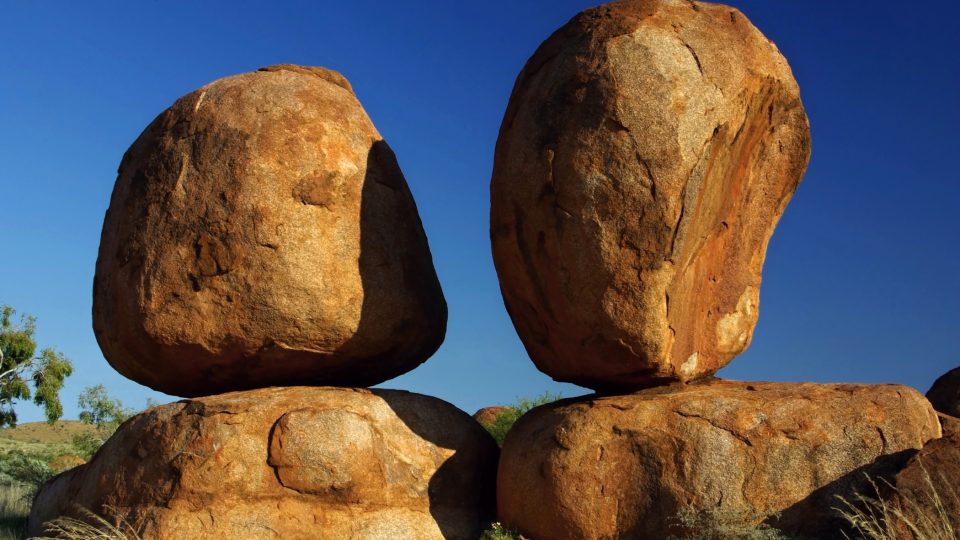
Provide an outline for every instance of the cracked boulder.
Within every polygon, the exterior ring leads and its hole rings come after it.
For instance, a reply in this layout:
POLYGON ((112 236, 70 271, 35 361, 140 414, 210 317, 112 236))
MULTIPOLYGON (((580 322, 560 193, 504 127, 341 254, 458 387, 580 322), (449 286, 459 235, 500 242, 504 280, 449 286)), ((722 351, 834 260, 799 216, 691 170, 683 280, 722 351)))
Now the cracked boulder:
POLYGON ((123 158, 104 224, 94 283, 93 319, 96 336, 106 358, 122 375, 167 394, 193 396, 276 385, 307 384, 349 386, 372 386, 415 368, 437 350, 445 334, 446 307, 416 206, 394 155, 375 128, 344 77, 324 68, 281 65, 218 80, 180 98, 145 129, 123 158))
POLYGON ((768 242, 808 163, 810 148, 809 124, 800 101, 798 86, 784 57, 738 10, 723 5, 682 0, 639 0, 608 4, 582 12, 543 42, 518 76, 499 132, 491 186, 491 233, 493 253, 505 304, 527 351, 538 368, 555 379, 596 389, 618 391, 707 377, 748 347, 757 318, 761 273, 768 242))
POLYGON ((498 520, 529 537, 556 540, 596 540, 610 538, 664 538, 698 532, 718 522, 747 530, 763 521, 782 530, 812 538, 833 538, 841 534, 831 509, 839 504, 834 495, 863 489, 864 474, 894 474, 913 452, 941 434, 936 414, 922 395, 907 386, 833 385, 712 380, 688 385, 676 384, 620 396, 575 398, 541 406, 521 418, 505 438, 498 471, 497 496, 498 520))
POLYGON ((78 507, 111 518, 123 518, 146 540, 197 538, 291 539, 322 538, 378 540, 477 539, 482 521, 492 517, 497 456, 497 444, 474 419, 451 405, 435 398, 399 391, 312 387, 289 387, 237 392, 168 404, 145 411, 122 425, 90 462, 58 476, 40 487, 29 520, 29 534, 39 534, 43 523, 62 515, 83 516, 78 507))

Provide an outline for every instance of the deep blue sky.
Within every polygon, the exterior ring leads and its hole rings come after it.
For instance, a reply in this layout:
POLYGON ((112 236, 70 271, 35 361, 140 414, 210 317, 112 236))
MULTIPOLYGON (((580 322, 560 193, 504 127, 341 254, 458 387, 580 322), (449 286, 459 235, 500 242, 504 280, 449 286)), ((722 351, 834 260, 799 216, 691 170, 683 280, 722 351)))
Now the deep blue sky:
MULTIPOLYGON (((449 330, 440 351, 418 369, 383 385, 439 396, 468 411, 549 390, 572 396, 584 390, 551 381, 529 362, 502 305, 490 254, 488 229, 489 185, 494 143, 513 81, 528 57, 550 33, 592 2, 565 1, 409 2, 37 2, 0 0, 0 217, 3 229, 0 269, 0 302, 37 315, 41 345, 54 345, 74 360, 76 371, 64 390, 65 418, 77 418, 76 396, 84 386, 101 383, 128 405, 141 407, 146 397, 171 401, 119 376, 102 358, 91 328, 91 288, 101 226, 121 156, 145 126, 178 97, 214 79, 276 63, 321 65, 342 71, 397 156, 416 199, 449 306, 449 330)), ((720 374, 740 379, 910 384, 925 392, 936 376, 960 364, 960 175, 958 171, 960 112, 960 9, 955 1, 924 2, 922 10, 899 1, 847 2, 796 0, 731 1, 777 44, 792 65, 813 130, 811 165, 770 244, 761 296, 761 315, 751 348, 720 374)), ((39 410, 23 405, 20 421, 39 420, 39 410)))

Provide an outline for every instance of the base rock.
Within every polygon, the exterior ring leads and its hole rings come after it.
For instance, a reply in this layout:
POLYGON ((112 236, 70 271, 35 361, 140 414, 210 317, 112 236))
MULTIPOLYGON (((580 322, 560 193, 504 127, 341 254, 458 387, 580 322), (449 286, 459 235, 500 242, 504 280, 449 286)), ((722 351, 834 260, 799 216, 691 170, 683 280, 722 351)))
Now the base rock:
POLYGON ((137 527, 144 539, 177 539, 196 538, 477 539, 481 523, 492 511, 497 448, 494 440, 468 415, 440 399, 399 391, 293 387, 264 389, 182 401, 151 409, 126 422, 87 464, 57 476, 42 487, 36 497, 28 525, 30 534, 40 534, 42 523, 61 515, 77 515, 76 505, 104 515, 118 515, 137 527))
POLYGON ((707 383, 656 388, 629 395, 605 397, 589 396, 542 406, 521 418, 505 439, 498 474, 497 498, 498 520, 533 538, 593 540, 604 538, 663 538, 682 533, 675 519, 680 510, 749 517, 753 525, 772 514, 781 513, 773 526, 817 538, 831 538, 838 528, 829 518, 838 493, 844 493, 863 478, 862 472, 893 472, 909 457, 908 452, 941 435, 938 419, 928 402, 915 390, 903 386, 833 385, 759 382, 753 383, 716 380, 707 383))

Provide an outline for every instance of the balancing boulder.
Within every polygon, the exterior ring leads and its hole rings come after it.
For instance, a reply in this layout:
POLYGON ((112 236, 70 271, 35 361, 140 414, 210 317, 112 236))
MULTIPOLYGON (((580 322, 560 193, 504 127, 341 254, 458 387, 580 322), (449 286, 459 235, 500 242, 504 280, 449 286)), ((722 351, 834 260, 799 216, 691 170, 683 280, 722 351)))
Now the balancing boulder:
POLYGON ((496 149, 491 188, 491 233, 494 258, 506 307, 536 367, 554 378, 601 390, 630 390, 675 380, 688 381, 712 374, 748 346, 757 319, 760 281, 768 241, 806 167, 810 151, 809 126, 792 72, 780 52, 739 11, 722 5, 681 0, 639 0, 604 5, 579 14, 540 46, 518 77, 504 117, 496 149))
POLYGON ((473 418, 440 399, 400 391, 293 387, 253 390, 183 401, 151 409, 126 422, 89 463, 71 470, 46 483, 37 494, 29 521, 30 534, 40 533, 42 523, 61 515, 83 516, 78 507, 104 516, 121 518, 139 529, 144 540, 207 538, 278 538, 447 539, 476 540, 483 522, 492 515, 497 455, 496 443, 473 418))
POLYGON ((835 494, 850 496, 851 490, 863 488, 864 473, 894 473, 912 451, 941 436, 940 427, 931 405, 916 391, 905 386, 833 385, 786 383, 751 383, 717 380, 710 382, 652 388, 631 395, 577 398, 539 407, 521 418, 505 438, 500 461, 497 486, 498 519, 529 537, 556 540, 597 540, 609 538, 664 538, 696 531, 683 531, 677 517, 686 512, 740 519, 747 528, 778 514, 777 528, 809 538, 834 538, 841 535, 831 509, 838 504, 835 494))
POLYGON ((124 156, 104 224, 94 286, 94 328, 105 357, 119 372, 136 381, 169 394, 191 396, 276 385, 309 384, 364 386, 380 383, 416 367, 437 349, 445 333, 446 307, 416 206, 394 155, 371 122, 343 76, 328 69, 283 65, 221 79, 185 96, 154 120, 124 156))

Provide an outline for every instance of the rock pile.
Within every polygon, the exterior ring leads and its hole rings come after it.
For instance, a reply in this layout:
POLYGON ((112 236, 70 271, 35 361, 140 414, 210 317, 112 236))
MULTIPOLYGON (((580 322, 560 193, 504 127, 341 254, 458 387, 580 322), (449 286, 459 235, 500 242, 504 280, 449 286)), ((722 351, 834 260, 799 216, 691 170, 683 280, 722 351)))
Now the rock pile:
POLYGON ((185 396, 209 395, 151 409, 126 422, 89 463, 47 482, 38 493, 29 522, 30 534, 40 533, 44 521, 84 509, 131 522, 145 539, 250 538, 476 539, 482 520, 492 514, 497 445, 469 415, 438 399, 404 392, 293 385, 371 386, 411 370, 432 355, 445 337, 446 307, 414 202, 393 153, 373 126, 344 76, 323 68, 282 65, 218 80, 181 98, 149 125, 124 156, 104 225, 94 287, 94 328, 105 357, 121 374, 160 391, 185 396))
POLYGON ((757 318, 761 272, 768 241, 806 167, 810 151, 809 126, 791 70, 780 52, 738 10, 722 5, 683 0, 631 0, 604 5, 579 14, 540 46, 517 78, 497 141, 491 189, 491 234, 493 254, 506 307, 534 364, 547 375, 607 393, 545 406, 522 418, 505 439, 498 475, 498 518, 532 539, 663 538, 683 532, 680 512, 724 513, 750 527, 766 519, 785 530, 826 538, 839 533, 829 517, 832 497, 858 476, 901 463, 906 453, 941 435, 937 417, 922 395, 907 387, 729 382, 710 378, 749 345, 757 318))

